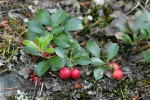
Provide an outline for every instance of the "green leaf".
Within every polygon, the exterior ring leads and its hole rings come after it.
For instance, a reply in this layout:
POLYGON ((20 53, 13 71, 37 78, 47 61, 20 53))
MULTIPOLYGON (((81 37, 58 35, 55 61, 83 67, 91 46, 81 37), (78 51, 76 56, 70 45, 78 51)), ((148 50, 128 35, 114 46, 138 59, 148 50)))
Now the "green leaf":
POLYGON ((58 35, 60 36, 54 37, 54 43, 58 46, 64 48, 66 48, 70 47, 70 43, 68 42, 70 42, 67 36, 63 35, 58 35))
POLYGON ((149 36, 149 31, 148 33, 147 29, 140 29, 140 37, 139 35, 140 39, 141 40, 145 40, 143 39, 148 40, 149 36))
POLYGON ((132 41, 130 37, 126 34, 124 34, 123 39, 123 41, 127 44, 132 44, 132 41))
POLYGON ((41 56, 41 53, 35 49, 31 48, 32 47, 25 46, 24 49, 25 52, 33 55, 40 56, 41 56))
POLYGON ((45 33, 43 26, 38 22, 34 20, 30 20, 27 24, 28 28, 32 31, 36 33, 45 33))
POLYGON ((95 68, 94 71, 94 76, 96 80, 98 80, 102 78, 103 76, 104 70, 101 68, 95 68))
POLYGON ((109 43, 107 47, 107 61, 109 61, 111 59, 118 53, 119 49, 119 45, 116 43, 109 43))
POLYGON ((41 35, 41 34, 33 32, 34 31, 28 30, 25 34, 27 40, 29 40, 34 41, 36 37, 40 37, 41 35))
POLYGON ((23 44, 32 48, 36 49, 37 47, 35 43, 29 40, 25 40, 24 39, 23 44))
POLYGON ((64 27, 66 31, 74 31, 83 29, 82 23, 80 19, 78 18, 73 18, 69 19, 65 24, 64 27))
POLYGON ((102 65, 106 63, 104 62, 100 59, 96 57, 92 57, 94 58, 91 58, 91 62, 92 60, 91 64, 96 65, 102 65))
POLYGON ((55 52, 59 57, 64 58, 68 58, 67 53, 63 48, 57 47, 56 49, 55 47, 55 52))
POLYGON ((43 24, 46 25, 51 26, 51 18, 49 14, 45 9, 40 9, 42 10, 39 10, 35 17, 37 17, 35 18, 43 24))
POLYGON ((35 42, 38 47, 40 45, 40 41, 39 37, 36 37, 35 42))
POLYGON ((77 57, 74 61, 78 64, 83 65, 87 65, 91 63, 91 59, 89 57, 85 56, 79 56, 81 57, 77 57))
POLYGON ((61 10, 60 10, 56 11, 56 12, 52 14, 51 19, 51 25, 54 26, 52 27, 57 26, 62 22, 68 17, 68 15, 65 11, 61 10))
POLYGON ((43 40, 42 41, 42 45, 41 49, 44 49, 50 42, 53 38, 53 35, 49 34, 50 35, 45 36, 43 40))
POLYGON ((51 71, 57 71, 61 69, 61 66, 60 68, 58 67, 51 66, 51 71))
POLYGON ((46 60, 48 61, 43 61, 37 64, 37 65, 34 69, 35 74, 38 76, 42 76, 50 67, 50 60, 46 60))
POLYGON ((150 13, 146 12, 147 13, 143 13, 142 15, 137 18, 136 19, 136 24, 135 22, 136 26, 136 29, 137 31, 143 28, 144 30, 145 28, 148 32, 149 34, 150 32, 150 22, 149 24, 150 20, 150 13))
POLYGON ((95 42, 90 42, 90 41, 86 43, 86 46, 87 50, 91 52, 94 56, 99 58, 100 56, 100 49, 97 43, 95 42))
POLYGON ((53 48, 49 48, 45 50, 45 52, 50 53, 54 53, 54 49, 53 48))
POLYGON ((82 49, 77 40, 72 38, 70 40, 70 47, 71 45, 70 49, 74 49, 78 48, 80 51, 82 49))
POLYGON ((143 54, 145 62, 149 63, 150 61, 150 49, 149 49, 145 51, 144 50, 143 54))
POLYGON ((50 58, 50 64, 51 62, 52 66, 56 67, 60 67, 58 68, 65 66, 65 62, 64 62, 63 58, 62 58, 58 56, 53 56, 55 57, 50 58))
POLYGON ((62 26, 57 26, 53 28, 52 29, 51 33, 54 35, 58 35, 60 33, 64 30, 64 27, 62 26))
POLYGON ((72 54, 73 59, 76 59, 78 57, 82 55, 80 54, 84 53, 80 50, 75 50, 72 54))

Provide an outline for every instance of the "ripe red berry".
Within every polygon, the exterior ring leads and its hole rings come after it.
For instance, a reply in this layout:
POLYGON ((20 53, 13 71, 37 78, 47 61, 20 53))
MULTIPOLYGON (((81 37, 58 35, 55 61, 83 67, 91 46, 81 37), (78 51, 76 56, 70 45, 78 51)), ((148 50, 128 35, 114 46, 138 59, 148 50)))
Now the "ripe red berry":
POLYGON ((72 79, 76 79, 80 78, 80 71, 76 68, 75 67, 72 71, 71 75, 72 79))
POLYGON ((120 70, 114 70, 113 74, 113 78, 118 80, 122 79, 123 75, 123 72, 120 70))
POLYGON ((60 69, 59 74, 62 79, 65 79, 70 78, 71 74, 71 70, 70 70, 66 67, 64 67, 60 69))
POLYGON ((113 66, 114 70, 120 70, 120 67, 117 63, 113 62, 108 65, 113 66))
POLYGON ((40 82, 40 78, 38 77, 33 77, 34 82, 40 82))

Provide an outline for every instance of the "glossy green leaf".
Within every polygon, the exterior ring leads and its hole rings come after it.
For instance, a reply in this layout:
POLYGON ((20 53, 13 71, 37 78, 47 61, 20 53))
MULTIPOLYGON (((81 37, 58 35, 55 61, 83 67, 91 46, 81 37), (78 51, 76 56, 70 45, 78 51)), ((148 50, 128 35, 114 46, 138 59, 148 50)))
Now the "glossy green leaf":
POLYGON ((91 63, 91 59, 89 57, 85 56, 82 56, 78 57, 74 60, 77 64, 82 65, 87 65, 91 63))
POLYGON ((100 49, 97 43, 96 42, 92 42, 90 41, 86 43, 86 47, 88 51, 90 51, 94 56, 99 58, 100 56, 100 49))
POLYGON ((33 55, 40 56, 41 56, 41 53, 35 49, 31 48, 32 47, 25 46, 24 49, 25 52, 33 55))
POLYGON ((58 56, 53 56, 55 57, 50 58, 50 62, 52 66, 57 67, 61 67, 65 66, 65 64, 64 59, 58 56))
POLYGON ((54 49, 53 48, 49 48, 45 50, 45 52, 50 53, 54 53, 54 49))
POLYGON ((107 47, 107 61, 108 61, 114 57, 115 56, 116 56, 119 50, 119 45, 116 43, 109 43, 109 45, 107 47))
POLYGON ((39 10, 35 17, 37 17, 35 18, 43 24, 46 25, 51 26, 51 18, 49 14, 45 9, 40 9, 42 10, 39 10))
POLYGON ((64 35, 60 35, 56 37, 54 37, 54 43, 58 46, 63 48, 67 48, 70 47, 70 43, 68 42, 70 42, 68 37, 64 35))
POLYGON ((78 18, 73 18, 69 19, 65 24, 64 27, 66 31, 75 31, 83 29, 82 23, 80 19, 78 18))
POLYGON ((150 49, 149 49, 145 51, 144 50, 143 54, 145 62, 149 63, 150 61, 150 49))
POLYGON ((36 33, 45 33, 43 26, 38 22, 34 20, 30 20, 27 24, 28 28, 32 31, 36 33))
POLYGON ((80 50, 75 50, 72 54, 73 59, 76 59, 78 57, 82 55, 80 54, 84 53, 80 50))
POLYGON ((145 40, 143 39, 148 40, 149 36, 149 31, 148 33, 147 29, 140 29, 140 37, 139 35, 140 39, 141 40, 145 40))
POLYGON ((35 43, 29 40, 24 40, 23 43, 25 45, 32 48, 36 49, 37 47, 35 43))
POLYGON ((44 49, 50 42, 53 38, 53 35, 50 34, 46 36, 42 39, 42 45, 41 49, 44 49))
POLYGON ((57 47, 56 49, 55 47, 55 52, 59 57, 63 58, 67 58, 67 56, 68 58, 67 53, 63 48, 57 47))
POLYGON ((36 37, 35 42, 38 47, 40 45, 40 41, 39 37, 36 37))
POLYGON ((28 30, 25 34, 27 40, 29 40, 34 41, 36 37, 40 37, 41 35, 41 34, 33 32, 34 31, 28 30))
POLYGON ((91 64, 96 65, 102 65, 106 63, 104 62, 99 58, 95 57, 94 57, 92 58, 91 59, 91 64))
POLYGON ((51 66, 51 71, 57 71, 61 69, 61 67, 57 67, 51 66))
POLYGON ((51 25, 54 26, 52 27, 57 26, 62 22, 68 17, 68 15, 65 11, 61 10, 60 10, 56 11, 56 12, 52 14, 51 18, 52 20, 51 21, 51 25))
POLYGON ((50 60, 46 60, 48 61, 43 61, 37 64, 35 68, 34 69, 35 74, 38 76, 42 76, 50 67, 50 60))
POLYGON ((54 35, 58 35, 60 33, 64 30, 64 27, 62 26, 57 26, 53 28, 52 29, 51 33, 54 35))
POLYGON ((128 36, 130 35, 124 34, 123 39, 123 41, 127 44, 132 44, 132 41, 130 37, 128 36))
POLYGON ((95 68, 94 71, 94 76, 96 80, 98 80, 102 78, 103 76, 104 70, 101 68, 95 68))

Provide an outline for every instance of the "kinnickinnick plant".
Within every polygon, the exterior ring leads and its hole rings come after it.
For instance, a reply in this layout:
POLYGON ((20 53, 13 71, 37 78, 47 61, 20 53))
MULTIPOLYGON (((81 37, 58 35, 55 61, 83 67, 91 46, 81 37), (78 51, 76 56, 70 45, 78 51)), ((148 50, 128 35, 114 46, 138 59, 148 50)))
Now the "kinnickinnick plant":
MULTIPOLYGON (((78 18, 70 18, 69 14, 62 10, 57 11, 51 15, 50 15, 46 10, 42 9, 35 15, 36 20, 30 20, 27 24, 29 30, 26 34, 26 40, 23 41, 24 46, 25 45, 24 49, 26 52, 36 56, 40 56, 44 58, 43 61, 39 62, 36 66, 34 70, 35 74, 40 77, 41 76, 49 69, 51 69, 51 71, 56 71, 60 69, 65 66, 67 66, 71 71, 72 69, 78 71, 75 69, 73 69, 74 66, 79 65, 87 65, 93 63, 91 64, 100 65, 107 65, 102 61, 100 59, 100 49, 96 42, 88 42, 86 48, 87 46, 87 50, 91 52, 95 57, 90 58, 88 53, 81 47, 76 39, 74 39, 71 33, 73 31, 81 30, 83 28, 81 20, 78 18)), ((117 53, 119 49, 119 48, 118 44, 114 43, 113 43, 108 46, 107 62, 114 57, 117 53)), ((99 79, 103 76, 98 76, 99 74, 103 74, 104 70, 99 68, 94 70, 94 75, 97 80, 99 79)), ((71 76, 75 79, 79 77, 73 75, 71 76)))
POLYGON ((89 57, 83 49, 82 51, 82 49, 76 40, 72 38, 71 32, 74 31, 80 30, 83 28, 81 20, 78 18, 70 18, 69 14, 62 10, 59 10, 54 13, 50 16, 48 12, 46 10, 43 9, 39 10, 35 16, 36 20, 30 20, 27 24, 29 30, 28 31, 26 34, 26 40, 24 40, 23 44, 27 46, 23 49, 28 53, 33 54, 31 55, 41 56, 45 59, 44 60, 38 63, 34 70, 35 74, 39 76, 42 76, 49 68, 53 71, 54 71, 58 70, 64 66, 68 66, 70 69, 77 64, 84 65, 90 64, 91 59, 89 57))

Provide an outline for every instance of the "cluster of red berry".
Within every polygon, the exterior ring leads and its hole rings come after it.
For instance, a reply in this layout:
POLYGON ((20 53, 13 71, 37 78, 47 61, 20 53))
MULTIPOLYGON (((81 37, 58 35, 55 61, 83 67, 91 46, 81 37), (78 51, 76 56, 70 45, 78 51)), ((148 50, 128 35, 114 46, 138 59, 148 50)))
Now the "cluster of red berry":
POLYGON ((117 63, 113 62, 114 63, 110 63, 110 66, 112 66, 114 70, 112 75, 113 77, 113 78, 118 80, 122 79, 123 75, 123 73, 120 68, 120 67, 117 63))
POLYGON ((59 74, 62 79, 67 79, 71 77, 72 79, 76 79, 80 78, 80 72, 78 68, 73 68, 73 70, 70 70, 66 67, 64 67, 60 69, 59 74))

